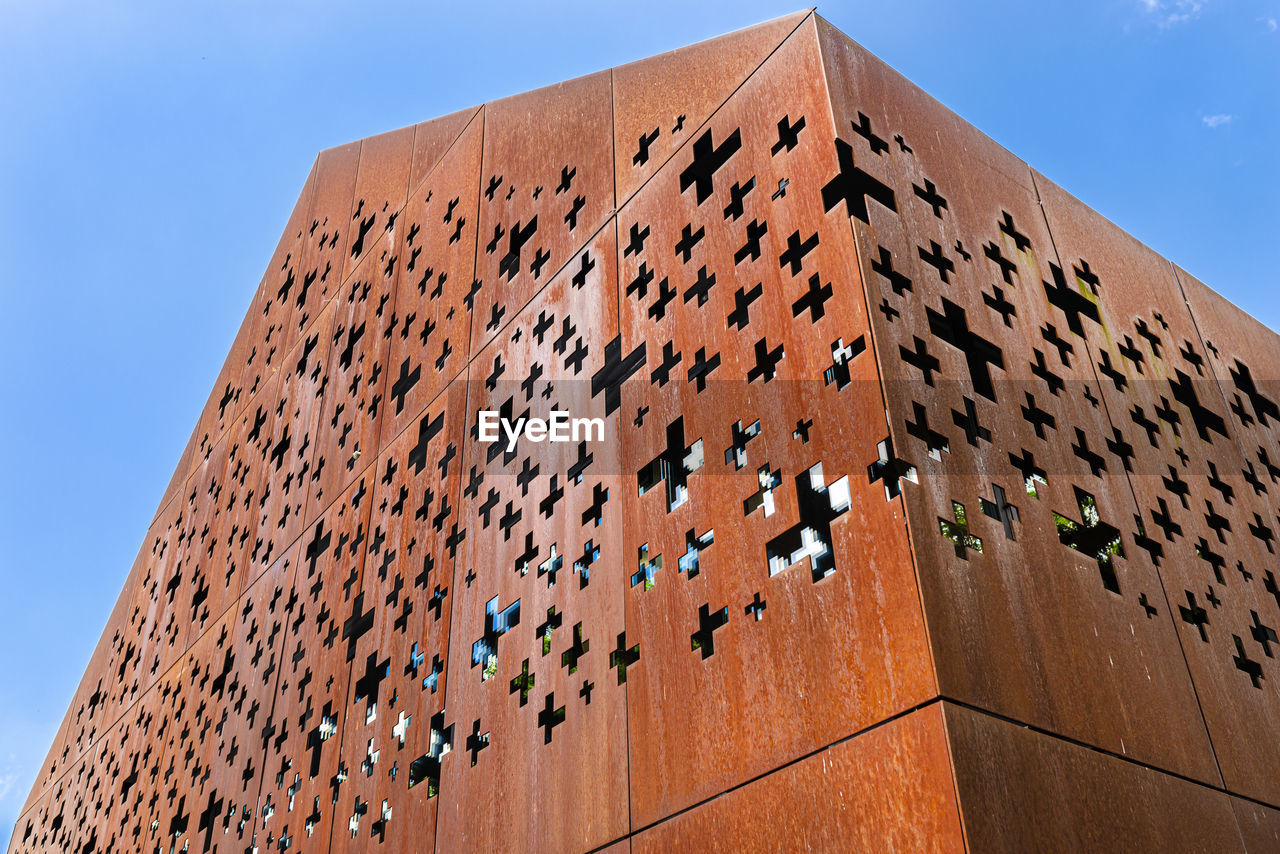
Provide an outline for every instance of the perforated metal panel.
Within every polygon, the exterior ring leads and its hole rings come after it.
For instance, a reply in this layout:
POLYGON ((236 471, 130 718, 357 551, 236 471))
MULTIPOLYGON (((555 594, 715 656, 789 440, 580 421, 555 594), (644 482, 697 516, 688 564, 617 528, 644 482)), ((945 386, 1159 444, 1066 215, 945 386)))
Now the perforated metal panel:
POLYGON ((1280 475, 1280 340, 921 93, 812 13, 799 13, 718 39, 328 150, 318 156, 24 809, 10 851, 482 851, 1067 849, 1272 850, 1277 834, 1277 504, 1280 475), (567 442, 487 434, 488 412, 515 423, 557 414, 584 420, 567 442))

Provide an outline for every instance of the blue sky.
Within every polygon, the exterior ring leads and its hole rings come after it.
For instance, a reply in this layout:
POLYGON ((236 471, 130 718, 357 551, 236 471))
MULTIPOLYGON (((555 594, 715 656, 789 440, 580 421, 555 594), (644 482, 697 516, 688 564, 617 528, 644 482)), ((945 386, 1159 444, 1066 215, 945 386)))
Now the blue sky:
MULTIPOLYGON (((649 55, 793 11, 788 2, 617 2, 356 3, 228 0, 106 3, 0 0, 0 386, 0 444, 9 454, 0 491, 0 739, 0 838, 6 839, 49 745, 317 150, 499 97, 649 55)), ((1270 325, 1280 329, 1276 252, 1280 236, 1280 0, 1092 0, 1053 4, 903 0, 899 2, 836 2, 818 7, 825 17, 1049 177, 1270 325)))

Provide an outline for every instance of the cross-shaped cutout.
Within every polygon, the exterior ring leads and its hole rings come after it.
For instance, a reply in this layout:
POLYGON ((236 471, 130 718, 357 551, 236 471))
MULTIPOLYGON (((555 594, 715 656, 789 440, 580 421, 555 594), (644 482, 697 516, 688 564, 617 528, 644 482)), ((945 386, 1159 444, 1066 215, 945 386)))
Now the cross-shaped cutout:
POLYGON ((952 542, 956 556, 967 561, 969 549, 982 554, 983 548, 982 540, 970 532, 964 505, 958 502, 952 501, 953 521, 949 521, 943 518, 938 519, 942 535, 952 542))
POLYGON ((695 535, 695 529, 690 528, 686 533, 686 551, 678 560, 678 572, 685 573, 687 578, 691 580, 700 573, 700 553, 714 543, 714 530, 710 529, 700 535, 695 535))
POLYGON ((701 438, 686 446, 684 442, 684 426, 682 415, 669 424, 666 430, 667 446, 647 465, 638 472, 638 495, 642 496, 660 483, 665 483, 667 512, 673 511, 688 499, 688 475, 703 467, 703 448, 701 438))
POLYGON ((727 606, 711 613, 708 603, 699 606, 698 617, 699 628, 691 634, 691 650, 699 652, 704 661, 715 653, 714 639, 714 632, 727 624, 729 618, 727 606))
POLYGON ((1076 522, 1056 512, 1052 514, 1058 529, 1059 540, 1063 544, 1096 560, 1104 588, 1113 593, 1120 594, 1120 588, 1113 564, 1113 557, 1125 557, 1119 530, 1100 519, 1094 496, 1077 487, 1073 487, 1082 521, 1076 522))
POLYGON ((826 485, 821 462, 795 477, 799 522, 766 543, 766 553, 770 575, 775 575, 808 557, 812 573, 812 580, 816 582, 832 574, 836 568, 833 546, 831 523, 850 509, 852 505, 848 477, 841 477, 830 485, 826 485))
POLYGON ((1006 499, 1006 494, 1001 486, 993 484, 992 489, 995 501, 980 498, 980 504, 983 514, 995 520, 1002 524, 1006 538, 1010 540, 1016 540, 1013 524, 1020 521, 1018 508, 1008 503, 1006 499))
POLYGON ((886 500, 891 500, 901 494, 901 480, 905 479, 913 483, 918 483, 916 468, 907 461, 897 458, 893 450, 892 438, 888 437, 877 444, 878 459, 867 467, 869 482, 883 481, 886 500))

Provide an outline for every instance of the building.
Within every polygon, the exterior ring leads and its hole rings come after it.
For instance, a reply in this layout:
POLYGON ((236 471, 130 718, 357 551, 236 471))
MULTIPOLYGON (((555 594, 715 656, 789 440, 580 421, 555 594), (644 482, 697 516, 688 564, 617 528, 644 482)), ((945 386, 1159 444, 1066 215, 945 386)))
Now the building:
POLYGON ((1280 339, 927 97, 813 13, 800 13, 721 38, 320 153, 21 817, 10 851, 716 850, 1276 850, 1280 845, 1280 590, 1275 547, 1280 480, 1280 339), (603 436, 483 441, 480 411, 511 425, 557 412, 603 422, 603 436))

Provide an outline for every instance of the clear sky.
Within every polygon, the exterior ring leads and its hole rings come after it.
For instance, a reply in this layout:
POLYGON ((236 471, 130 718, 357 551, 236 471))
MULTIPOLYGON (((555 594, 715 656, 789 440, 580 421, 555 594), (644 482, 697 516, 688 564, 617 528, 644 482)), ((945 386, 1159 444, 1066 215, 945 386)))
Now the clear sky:
MULTIPOLYGON (((5 842, 230 344, 317 150, 481 102, 650 55, 796 10, 791 0, 588 2, 361 3, 224 0, 102 3, 59 0, 0 0, 0 446, 7 454, 0 494, 0 836, 5 842)), ((1067 189, 1270 325, 1280 329, 1280 156, 1280 0, 1081 0, 1069 3, 880 1, 823 4, 819 12, 940 100, 1067 189)))

